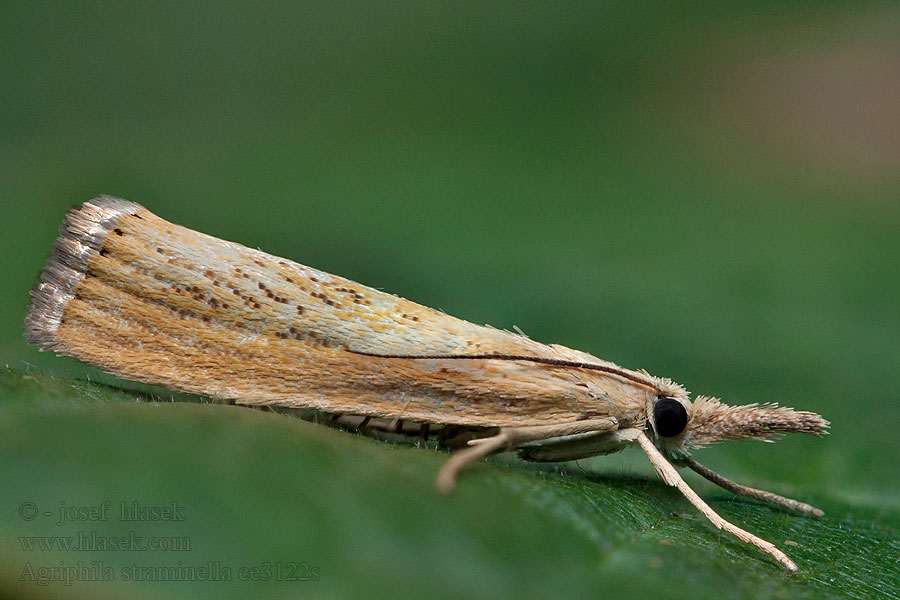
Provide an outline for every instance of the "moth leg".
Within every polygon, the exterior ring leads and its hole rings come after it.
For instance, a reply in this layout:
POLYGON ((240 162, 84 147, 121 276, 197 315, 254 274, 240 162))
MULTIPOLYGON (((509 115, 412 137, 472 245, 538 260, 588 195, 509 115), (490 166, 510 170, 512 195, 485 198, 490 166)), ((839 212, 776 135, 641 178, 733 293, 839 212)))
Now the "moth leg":
POLYGON ((703 477, 721 487, 731 492, 804 513, 819 517, 824 516, 824 511, 805 503, 770 492, 741 485, 728 479, 696 461, 690 457, 685 457, 678 461, 684 464, 703 477))
POLYGON ((418 436, 417 445, 421 445, 423 447, 426 445, 430 431, 430 427, 428 423, 423 423, 420 427, 418 436))
POLYGON ((721 517, 694 492, 680 476, 676 470, 656 447, 642 430, 636 439, 647 456, 656 471, 666 484, 677 488, 713 525, 734 535, 739 539, 755 546, 773 557, 789 570, 793 572, 797 571, 797 565, 785 554, 773 544, 732 524, 721 517))
MULTIPOLYGON (((330 416, 329 425, 330 426, 342 429, 354 430, 364 435, 373 417, 368 416, 364 417, 354 415, 340 414, 336 414, 330 416)), ((373 428, 376 428, 373 423, 373 428)))
MULTIPOLYGON (((614 417, 605 417, 598 419, 593 419, 556 424, 511 428, 505 428, 501 430, 514 431, 517 445, 524 443, 545 440, 552 438, 572 436, 589 433, 600 433, 617 430, 618 420, 614 417)), ((468 445, 473 446, 483 443, 490 438, 479 438, 468 441, 468 445)))
POLYGON ((612 431, 618 427, 618 421, 614 418, 608 418, 587 420, 558 424, 512 428, 503 428, 494 436, 469 441, 469 447, 454 453, 444 464, 438 473, 436 480, 436 488, 443 493, 451 491, 455 485, 459 471, 467 465, 496 451, 514 449, 519 444, 524 442, 593 431, 612 431))
POLYGON ((611 432, 601 432, 533 442, 522 444, 518 449, 520 458, 527 461, 538 462, 563 462, 616 453, 622 450, 635 440, 639 429, 624 429, 611 432))
POLYGON ((498 434, 488 438, 483 438, 483 443, 478 444, 453 453, 440 469, 436 478, 435 485, 440 492, 445 494, 450 492, 455 486, 458 473, 465 466, 496 451, 507 448, 514 443, 513 429, 502 429, 498 434))

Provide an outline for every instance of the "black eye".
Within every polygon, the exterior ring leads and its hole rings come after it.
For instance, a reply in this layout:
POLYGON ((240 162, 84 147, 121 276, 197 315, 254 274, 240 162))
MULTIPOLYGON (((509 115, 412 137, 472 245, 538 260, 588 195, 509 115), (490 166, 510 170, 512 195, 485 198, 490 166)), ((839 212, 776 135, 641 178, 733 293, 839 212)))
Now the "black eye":
POLYGON ((683 405, 677 401, 671 398, 660 398, 656 403, 654 409, 654 416, 656 432, 660 435, 666 437, 672 437, 681 433, 685 428, 688 420, 687 413, 683 405))

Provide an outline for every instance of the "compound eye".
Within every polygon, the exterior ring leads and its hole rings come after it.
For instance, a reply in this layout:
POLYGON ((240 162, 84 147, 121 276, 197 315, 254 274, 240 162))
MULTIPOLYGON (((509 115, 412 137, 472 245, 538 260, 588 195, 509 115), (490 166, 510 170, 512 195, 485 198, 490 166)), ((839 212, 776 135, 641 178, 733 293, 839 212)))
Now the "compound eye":
POLYGON ((658 398, 654 408, 654 416, 655 426, 657 434, 666 437, 673 437, 683 432, 687 424, 688 418, 687 413, 683 405, 679 402, 671 398, 658 398))

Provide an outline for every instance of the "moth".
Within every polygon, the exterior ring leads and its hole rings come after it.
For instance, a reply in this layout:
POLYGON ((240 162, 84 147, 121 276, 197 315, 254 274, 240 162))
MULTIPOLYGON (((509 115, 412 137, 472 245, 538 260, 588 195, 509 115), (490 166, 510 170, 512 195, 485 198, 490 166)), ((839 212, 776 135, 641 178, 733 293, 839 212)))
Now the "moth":
POLYGON ((561 345, 546 345, 519 334, 470 323, 413 302, 282 258, 169 223, 133 202, 103 195, 69 211, 36 288, 32 290, 25 328, 29 343, 95 366, 122 378, 251 405, 312 409, 334 414, 413 422, 424 428, 443 426, 467 445, 448 459, 437 475, 436 486, 445 493, 453 488, 461 468, 494 452, 515 450, 527 461, 565 461, 613 453, 637 443, 665 483, 678 489, 712 524, 763 550, 793 572, 798 566, 774 545, 720 518, 686 483, 673 465, 686 466, 726 490, 817 517, 823 512, 802 502, 737 484, 697 463, 692 450, 725 440, 770 439, 789 432, 822 435, 830 424, 817 414, 769 404, 732 406, 702 395, 691 401, 683 386, 640 370, 632 370, 561 345))

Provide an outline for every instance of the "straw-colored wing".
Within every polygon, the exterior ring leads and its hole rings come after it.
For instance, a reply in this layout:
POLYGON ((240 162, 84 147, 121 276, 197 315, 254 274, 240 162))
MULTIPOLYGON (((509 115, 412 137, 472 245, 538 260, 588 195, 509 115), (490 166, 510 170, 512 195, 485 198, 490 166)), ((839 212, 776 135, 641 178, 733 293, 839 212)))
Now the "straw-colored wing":
POLYGON ((33 299, 25 324, 30 342, 101 368, 123 378, 250 404, 267 404, 440 423, 474 425, 535 425, 614 415, 626 426, 639 425, 652 393, 644 387, 612 375, 517 361, 479 360, 409 360, 364 356, 347 350, 384 354, 520 354, 614 365, 575 350, 541 344, 520 335, 472 324, 420 305, 296 263, 171 224, 134 203, 103 196, 70 211, 33 299))

